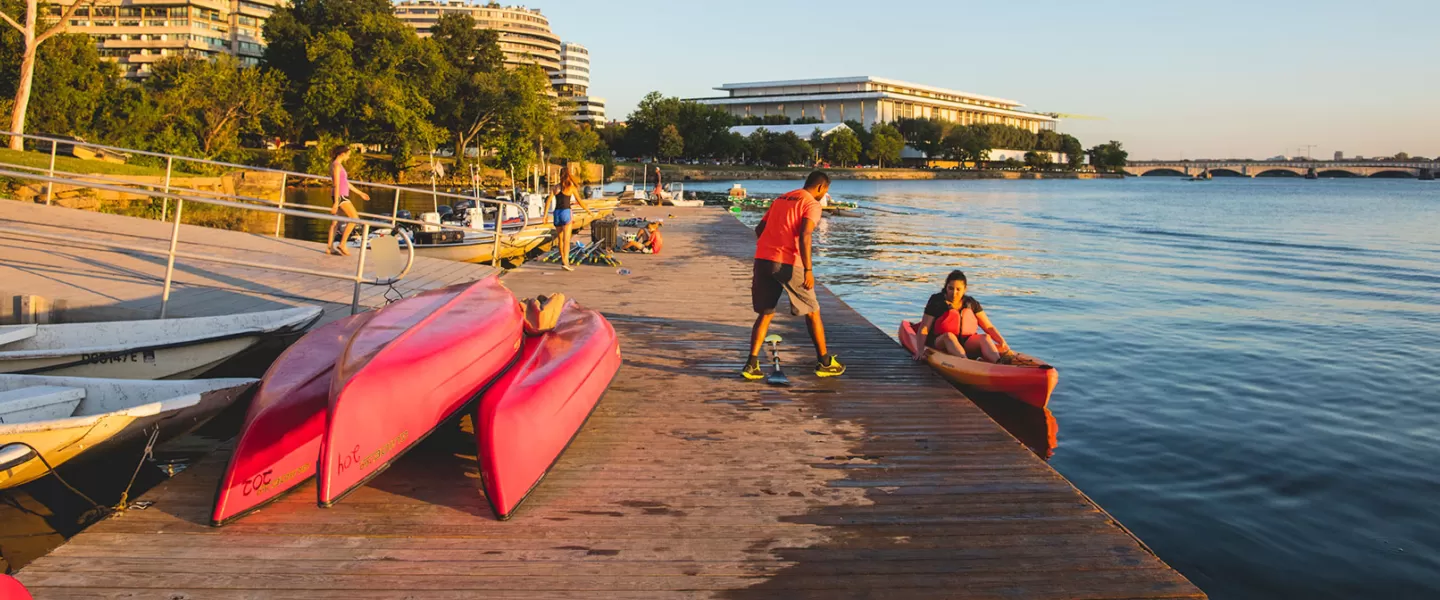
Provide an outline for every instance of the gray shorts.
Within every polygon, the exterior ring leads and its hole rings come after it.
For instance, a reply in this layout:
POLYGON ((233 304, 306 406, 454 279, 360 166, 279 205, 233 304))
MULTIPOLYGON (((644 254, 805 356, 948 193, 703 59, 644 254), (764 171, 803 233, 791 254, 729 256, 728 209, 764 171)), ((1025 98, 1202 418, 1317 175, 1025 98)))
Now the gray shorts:
POLYGON ((788 295, 792 314, 798 316, 807 315, 821 310, 814 289, 808 290, 804 288, 804 269, 791 265, 755 258, 752 277, 752 303, 754 311, 758 314, 773 314, 783 293, 788 295))

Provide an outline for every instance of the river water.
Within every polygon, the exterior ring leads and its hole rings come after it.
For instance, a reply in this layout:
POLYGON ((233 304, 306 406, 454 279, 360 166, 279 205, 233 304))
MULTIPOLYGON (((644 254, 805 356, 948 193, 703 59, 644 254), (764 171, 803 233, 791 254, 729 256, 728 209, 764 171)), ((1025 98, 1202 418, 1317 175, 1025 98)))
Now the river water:
MULTIPOLYGON (((1121 181, 1015 181, 835 182, 832 195, 868 206, 860 218, 828 217, 818 238, 817 277, 874 323, 892 332, 901 319, 915 319, 950 269, 964 269, 974 294, 1012 346, 1055 363, 1062 377, 1051 403, 1060 434, 1050 463, 1215 598, 1440 598, 1440 301, 1440 183, 1397 180, 1129 179, 1121 181)), ((780 193, 796 187, 794 182, 742 182, 751 192, 780 193)), ((724 191, 731 183, 687 184, 691 190, 724 191)), ((843 359, 844 339, 830 340, 843 359)))

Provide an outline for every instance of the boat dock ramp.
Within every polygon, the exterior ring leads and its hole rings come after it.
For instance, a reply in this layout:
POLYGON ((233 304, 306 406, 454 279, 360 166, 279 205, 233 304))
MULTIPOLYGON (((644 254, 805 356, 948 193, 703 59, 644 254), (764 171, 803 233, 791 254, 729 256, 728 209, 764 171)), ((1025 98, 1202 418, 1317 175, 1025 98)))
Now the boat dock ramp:
MULTIPOLYGON (((474 449, 461 435, 433 437, 332 509, 316 508, 313 483, 231 526, 212 528, 207 519, 226 452, 218 452, 143 496, 144 505, 92 526, 16 575, 39 598, 901 598, 1203 598, 1203 594, 1103 510, 926 367, 913 363, 893 340, 824 288, 819 290, 831 345, 851 368, 843 378, 819 380, 807 371, 812 355, 800 320, 777 318, 794 387, 774 388, 736 376, 751 322, 748 286, 753 236, 731 216, 715 209, 667 209, 664 255, 622 255, 629 276, 611 268, 583 266, 568 274, 554 265, 530 264, 502 278, 518 297, 558 291, 607 315, 619 334, 625 362, 609 392, 571 447, 511 521, 497 521, 480 494, 474 449)), ((71 305, 154 311, 157 265, 152 257, 73 247, 45 248, 0 233, 0 279, 8 290, 67 299, 71 305)), ((331 317, 349 313, 350 283, 259 271, 178 265, 172 315, 264 309, 279 304, 320 303, 331 317)), ((169 241, 167 224, 0 201, 0 229, 32 228, 153 243, 169 241)), ((214 231, 201 238, 213 251, 275 256, 318 269, 346 259, 326 257, 320 244, 214 231)), ((489 267, 420 260, 396 288, 403 294, 484 276, 489 267)), ((388 288, 365 291, 363 306, 383 305, 388 288)))

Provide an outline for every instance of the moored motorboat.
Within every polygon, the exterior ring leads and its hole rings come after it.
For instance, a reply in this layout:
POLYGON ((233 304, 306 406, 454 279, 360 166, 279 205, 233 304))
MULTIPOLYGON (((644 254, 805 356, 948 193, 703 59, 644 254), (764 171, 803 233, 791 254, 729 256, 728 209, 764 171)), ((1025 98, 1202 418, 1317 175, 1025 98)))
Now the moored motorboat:
MULTIPOLYGON (((929 349, 926 362, 939 373, 953 383, 986 391, 1002 393, 1027 404, 1038 407, 1045 407, 1058 381, 1058 371, 1052 366, 1030 356, 1017 353, 1017 364, 997 364, 955 356, 929 349)), ((903 321, 900 327, 898 336, 906 350, 913 354, 923 343, 909 321, 903 321)))
POLYGON ((386 468, 392 462, 471 401, 516 358, 522 341, 521 311, 513 295, 493 275, 479 281, 429 291, 382 308, 353 334, 335 368, 331 385, 329 411, 319 460, 318 503, 327 507, 386 468))
POLYGON ((602 314, 571 303, 564 308, 554 329, 525 339, 519 360, 484 393, 477 404, 475 421, 481 477, 485 495, 498 518, 507 520, 555 462, 583 426, 620 367, 621 359, 615 331, 602 314))
POLYGON ((0 375, 0 489, 18 486, 47 474, 46 463, 55 468, 79 457, 93 457, 130 442, 146 439, 158 428, 158 441, 169 439, 201 425, 253 387, 256 380, 239 378, 181 381, 149 381, 27 375, 0 375))
POLYGON ((199 375, 258 343, 266 337, 303 331, 319 319, 322 311, 319 307, 306 306, 279 310, 209 317, 37 325, 30 329, 14 329, 10 332, 19 339, 0 345, 0 373, 133 379, 181 379, 199 375))
POLYGON ((212 525, 220 526, 262 506, 315 476, 335 365, 353 333, 377 313, 367 312, 335 321, 308 333, 279 356, 262 379, 250 404, 233 452, 221 478, 211 518, 212 525))

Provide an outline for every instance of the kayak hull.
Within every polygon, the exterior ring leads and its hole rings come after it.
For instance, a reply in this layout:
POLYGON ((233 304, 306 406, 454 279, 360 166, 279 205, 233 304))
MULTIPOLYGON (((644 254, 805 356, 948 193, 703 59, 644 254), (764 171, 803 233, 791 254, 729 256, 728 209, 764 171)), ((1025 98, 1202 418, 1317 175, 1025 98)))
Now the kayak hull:
POLYGON ((234 450, 220 482, 211 519, 212 526, 221 526, 260 508, 314 477, 324 431, 334 366, 354 332, 376 313, 368 312, 332 322, 307 334, 280 355, 265 375, 249 408, 234 450))
POLYGON ((317 502, 327 507, 376 475, 476 397, 513 362, 521 346, 522 316, 518 302, 494 275, 478 281, 429 291, 382 308, 352 335, 336 367, 330 389, 329 410, 320 455, 317 502))
POLYGON ((588 419, 620 367, 621 357, 615 330, 602 315, 569 302, 554 330, 526 339, 515 366, 501 376, 477 403, 475 420, 481 478, 486 497, 499 520, 507 520, 560 457, 588 419))
MULTIPOLYGON (((1001 393, 1032 406, 1043 408, 1047 406, 1050 397, 1058 381, 1058 370, 1044 362, 1024 354, 1016 354, 1034 365, 1001 365, 951 355, 931 349, 926 362, 936 371, 954 384, 991 392, 1001 393)), ((909 321, 903 321, 900 327, 898 336, 907 351, 913 354, 923 344, 909 321)))

